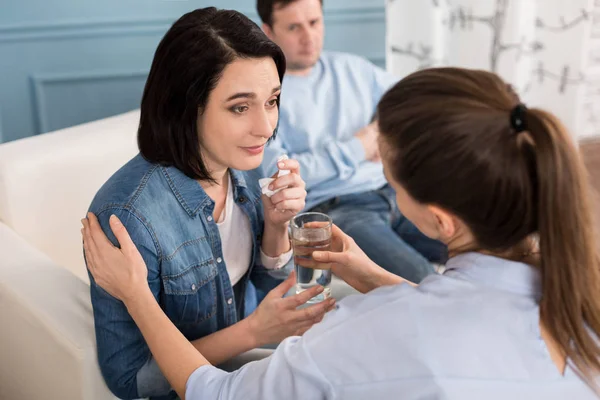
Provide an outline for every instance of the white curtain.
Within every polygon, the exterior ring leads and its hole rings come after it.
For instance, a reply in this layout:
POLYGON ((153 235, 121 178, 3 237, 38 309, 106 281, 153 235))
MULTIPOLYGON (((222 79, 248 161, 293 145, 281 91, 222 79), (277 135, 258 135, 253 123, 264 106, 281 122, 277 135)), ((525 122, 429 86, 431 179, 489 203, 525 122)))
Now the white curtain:
POLYGON ((546 108, 557 114, 577 138, 600 135, 600 0, 387 0, 387 69, 402 77, 416 70, 433 66, 449 65, 490 70, 497 73, 514 86, 526 104, 546 108))

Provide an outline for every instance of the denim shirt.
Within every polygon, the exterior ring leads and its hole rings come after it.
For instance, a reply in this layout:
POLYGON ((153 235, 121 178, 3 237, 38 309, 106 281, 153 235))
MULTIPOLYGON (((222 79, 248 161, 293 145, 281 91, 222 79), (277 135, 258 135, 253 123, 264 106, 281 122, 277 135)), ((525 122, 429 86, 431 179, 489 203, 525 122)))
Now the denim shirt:
MULTIPOLYGON (((117 242, 109 226, 109 218, 113 213, 121 220, 141 254, 148 268, 148 283, 153 294, 169 318, 189 340, 195 340, 232 325, 255 309, 259 301, 289 273, 289 266, 273 272, 260 265, 260 249, 264 218, 258 179, 263 177, 260 170, 245 172, 230 170, 233 186, 234 199, 249 219, 253 235, 253 248, 249 270, 240 283, 244 299, 236 299, 225 265, 218 227, 213 217, 214 202, 204 191, 197 181, 188 177, 178 169, 149 163, 139 154, 119 170, 103 185, 92 202, 89 210, 96 214, 104 231, 115 246, 117 242)), ((91 276, 91 296, 94 314, 99 364, 106 383, 114 394, 125 399, 154 396, 174 397, 174 393, 159 369, 142 335, 123 303, 111 296, 96 284, 91 276)))

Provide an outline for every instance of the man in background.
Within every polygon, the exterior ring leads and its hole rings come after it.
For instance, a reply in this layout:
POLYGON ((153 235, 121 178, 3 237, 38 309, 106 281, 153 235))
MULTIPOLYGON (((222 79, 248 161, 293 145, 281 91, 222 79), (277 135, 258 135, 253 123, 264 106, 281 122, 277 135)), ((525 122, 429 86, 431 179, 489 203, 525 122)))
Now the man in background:
POLYGON ((343 53, 322 51, 324 35, 323 6, 322 0, 257 0, 257 10, 267 36, 281 47, 286 56, 287 70, 282 85, 282 89, 278 135, 266 150, 263 165, 270 174, 276 172, 276 159, 283 153, 299 161, 307 188, 307 210, 322 212, 331 216, 335 224, 352 237, 371 259, 384 268, 413 282, 419 282, 434 270, 431 262, 438 263, 445 262, 446 254, 445 246, 424 236, 397 209, 394 190, 386 183, 377 146, 378 131, 373 119, 376 106, 382 96, 398 79, 359 56, 343 53))

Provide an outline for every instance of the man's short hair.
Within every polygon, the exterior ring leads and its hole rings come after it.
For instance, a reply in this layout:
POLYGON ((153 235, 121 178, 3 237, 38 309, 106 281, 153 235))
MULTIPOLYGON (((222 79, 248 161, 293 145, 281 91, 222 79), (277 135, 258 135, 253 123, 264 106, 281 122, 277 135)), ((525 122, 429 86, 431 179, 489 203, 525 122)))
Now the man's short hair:
MULTIPOLYGON (((273 23, 273 12, 276 6, 279 8, 285 7, 290 4, 299 0, 257 0, 257 11, 262 22, 266 24, 271 27, 273 23)), ((323 4, 323 0, 320 0, 322 6, 323 4)))

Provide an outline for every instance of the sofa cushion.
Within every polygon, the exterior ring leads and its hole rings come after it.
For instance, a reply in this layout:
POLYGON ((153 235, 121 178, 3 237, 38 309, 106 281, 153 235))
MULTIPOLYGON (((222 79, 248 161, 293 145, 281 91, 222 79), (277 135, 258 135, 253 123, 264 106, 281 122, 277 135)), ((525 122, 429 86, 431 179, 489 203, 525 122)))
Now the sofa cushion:
POLYGON ((88 281, 82 254, 80 230, 80 220, 85 214, 94 195, 104 182, 119 168, 137 153, 136 134, 139 121, 139 110, 58 131, 0 145, 0 219, 23 238, 50 257, 53 261, 69 270, 84 281, 88 281))

